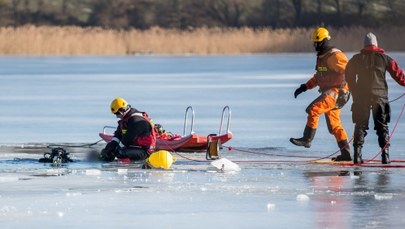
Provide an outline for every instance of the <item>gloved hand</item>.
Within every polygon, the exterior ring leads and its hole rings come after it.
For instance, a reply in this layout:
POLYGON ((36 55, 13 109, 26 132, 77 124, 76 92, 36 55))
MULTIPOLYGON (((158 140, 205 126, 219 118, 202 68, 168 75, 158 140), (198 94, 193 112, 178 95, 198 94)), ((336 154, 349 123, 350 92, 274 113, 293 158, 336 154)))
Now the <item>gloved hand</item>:
POLYGON ((307 89, 306 85, 305 84, 301 84, 299 88, 296 89, 294 93, 294 96, 296 99, 298 95, 306 91, 307 89))
POLYGON ((115 152, 118 145, 118 142, 114 141, 110 141, 106 146, 101 152, 100 154, 100 158, 101 160, 109 162, 114 160, 115 156, 115 152))
POLYGON ((99 156, 99 158, 101 161, 110 162, 114 160, 115 158, 114 152, 110 151, 107 151, 105 147, 101 152, 99 156))
POLYGON ((117 141, 110 141, 105 147, 106 150, 111 152, 115 151, 119 144, 117 141))

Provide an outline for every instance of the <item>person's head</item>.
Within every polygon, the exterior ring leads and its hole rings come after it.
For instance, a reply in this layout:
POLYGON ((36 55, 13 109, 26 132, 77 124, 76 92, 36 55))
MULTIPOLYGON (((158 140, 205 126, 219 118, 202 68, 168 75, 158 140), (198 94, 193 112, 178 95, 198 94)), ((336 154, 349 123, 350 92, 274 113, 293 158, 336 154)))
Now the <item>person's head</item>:
POLYGON ((112 101, 110 106, 112 114, 113 113, 118 118, 122 118, 127 112, 130 108, 130 106, 127 102, 127 101, 120 97, 116 98, 112 101))
POLYGON ((370 32, 366 34, 364 40, 364 47, 371 46, 378 46, 377 38, 376 37, 373 33, 370 32))
POLYGON ((319 27, 315 29, 312 35, 312 40, 314 47, 317 52, 320 52, 324 50, 329 45, 329 41, 331 38, 331 37, 328 30, 326 28, 322 27, 319 27))

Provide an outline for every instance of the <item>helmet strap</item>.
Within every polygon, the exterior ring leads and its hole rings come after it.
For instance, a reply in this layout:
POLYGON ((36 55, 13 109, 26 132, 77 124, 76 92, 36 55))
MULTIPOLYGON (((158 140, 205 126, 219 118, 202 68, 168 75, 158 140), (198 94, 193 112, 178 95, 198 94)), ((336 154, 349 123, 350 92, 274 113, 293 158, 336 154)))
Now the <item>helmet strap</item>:
POLYGON ((131 107, 129 104, 125 109, 120 109, 120 113, 122 114, 122 118, 123 117, 130 111, 131 107))
POLYGON ((130 105, 126 105, 128 106, 124 109, 125 108, 120 108, 117 113, 119 114, 115 115, 118 117, 116 118, 122 118, 130 111, 131 107, 130 105))

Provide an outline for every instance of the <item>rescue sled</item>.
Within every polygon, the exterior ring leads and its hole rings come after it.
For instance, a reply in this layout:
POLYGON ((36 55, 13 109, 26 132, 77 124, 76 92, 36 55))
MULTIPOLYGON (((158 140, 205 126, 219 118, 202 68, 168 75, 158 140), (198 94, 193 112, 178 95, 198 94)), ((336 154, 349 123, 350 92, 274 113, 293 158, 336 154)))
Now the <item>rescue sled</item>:
MULTIPOLYGON (((187 152, 204 151, 214 146, 218 148, 224 143, 230 140, 233 136, 230 130, 231 111, 228 105, 224 107, 222 113, 220 125, 218 134, 211 134, 207 136, 198 135, 198 134, 194 132, 194 123, 195 113, 192 107, 188 106, 185 112, 183 135, 175 134, 168 134, 163 130, 157 130, 157 135, 156 150, 160 150, 177 151, 187 152), (190 131, 186 134, 186 130, 188 127, 188 122, 189 112, 191 112, 191 116, 190 131), (227 117, 226 131, 222 134, 222 128, 225 116, 227 117)), ((114 131, 117 127, 108 126, 104 126, 103 131, 98 135, 106 142, 110 142, 113 137, 113 133, 106 131, 109 129, 114 131)), ((154 126, 160 126, 158 123, 154 126)))

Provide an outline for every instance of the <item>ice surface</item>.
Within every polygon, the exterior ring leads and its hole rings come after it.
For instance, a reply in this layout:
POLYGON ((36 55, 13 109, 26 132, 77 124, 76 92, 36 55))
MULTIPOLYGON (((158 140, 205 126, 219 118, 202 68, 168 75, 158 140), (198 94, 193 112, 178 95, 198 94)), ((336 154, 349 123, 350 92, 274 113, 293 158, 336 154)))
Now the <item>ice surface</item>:
MULTIPOLYGON (((307 80, 313 72, 315 55, 311 53, 243 56, 209 56, 168 57, 150 56, 120 57, 0 57, 0 102, 3 108, 0 117, 0 228, 194 228, 403 228, 405 204, 405 170, 401 167, 405 158, 405 149, 402 143, 405 136, 403 118, 399 120, 391 141, 391 156, 397 168, 359 167, 318 164, 310 164, 309 161, 330 155, 338 150, 322 119, 311 149, 298 148, 290 144, 288 138, 301 136, 306 119, 305 108, 317 95, 316 90, 305 92, 296 100, 292 94, 296 87, 307 80), (219 154, 237 164, 242 170, 230 173, 208 169, 212 166, 203 153, 175 153, 177 160, 169 170, 141 170, 141 164, 111 163, 89 163, 84 160, 86 153, 103 148, 103 143, 87 148, 78 145, 99 141, 98 134, 104 125, 116 126, 116 119, 109 112, 109 102, 118 95, 126 98, 134 107, 148 112, 155 122, 162 124, 165 129, 177 133, 182 133, 185 107, 192 105, 196 112, 195 132, 205 135, 218 132, 222 108, 227 104, 232 110, 231 131, 235 136, 219 154), (60 166, 38 163, 49 144, 59 144, 68 149, 75 162, 60 166)), ((371 121, 363 156, 371 159, 379 150, 371 121)), ((392 122, 390 127, 393 131, 404 103, 402 99, 392 103, 392 122)), ((351 137, 353 130, 349 105, 342 110, 342 121, 351 137)), ((405 91, 389 78, 390 100, 399 96, 405 91)), ((405 66, 405 56, 402 52, 392 54, 401 66, 405 66)))

